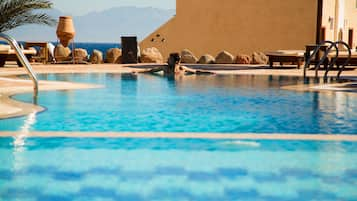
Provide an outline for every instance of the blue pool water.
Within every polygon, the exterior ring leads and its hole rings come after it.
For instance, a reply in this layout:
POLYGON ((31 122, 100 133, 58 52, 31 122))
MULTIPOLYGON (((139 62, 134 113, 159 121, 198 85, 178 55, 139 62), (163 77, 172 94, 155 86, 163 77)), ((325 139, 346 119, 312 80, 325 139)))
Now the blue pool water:
MULTIPOLYGON (((39 92, 38 104, 45 107, 46 111, 32 116, 0 120, 0 130, 16 131, 26 129, 37 131, 96 131, 103 132, 107 131, 162 132, 211 132, 234 133, 303 133, 344 134, 357 134, 357 101, 356 94, 351 93, 333 92, 322 93, 312 92, 298 92, 281 89, 282 86, 298 84, 302 81, 293 77, 263 76, 206 76, 189 76, 175 80, 153 75, 107 74, 49 74, 40 76, 40 79, 69 81, 99 84, 104 85, 102 89, 71 90, 39 92)), ((28 102, 32 102, 32 93, 13 96, 15 99, 28 102)))
POLYGON ((45 201, 118 200, 136 201, 153 200, 193 200, 198 201, 217 200, 228 201, 233 200, 256 201, 311 201, 315 200, 332 201, 357 201, 357 144, 350 142, 271 141, 251 141, 168 139, 160 139, 52 138, 45 139, 35 138, 0 138, 0 200, 12 201, 17 200, 45 201))

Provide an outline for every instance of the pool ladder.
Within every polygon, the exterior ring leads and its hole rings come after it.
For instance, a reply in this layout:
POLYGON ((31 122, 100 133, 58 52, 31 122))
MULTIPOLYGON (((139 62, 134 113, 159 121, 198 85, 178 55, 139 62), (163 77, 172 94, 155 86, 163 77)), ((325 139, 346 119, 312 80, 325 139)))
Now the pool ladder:
POLYGON ((36 75, 33 70, 28 60, 24 54, 23 53, 17 41, 13 38, 8 35, 1 33, 0 34, 0 39, 2 39, 9 43, 15 51, 16 54, 18 59, 25 68, 27 72, 33 83, 34 87, 34 93, 33 98, 34 96, 34 102, 36 103, 37 98, 38 94, 38 81, 36 75))
POLYGON ((306 60, 303 75, 305 80, 307 76, 306 73, 306 69, 310 66, 311 62, 312 59, 316 57, 316 56, 320 51, 321 47, 327 44, 330 44, 324 53, 324 54, 318 62, 315 67, 315 79, 318 79, 318 71, 320 67, 326 60, 329 54, 334 49, 336 54, 325 69, 324 77, 324 81, 327 81, 328 76, 328 72, 333 68, 337 61, 338 60, 339 52, 340 51, 338 45, 344 45, 348 52, 348 56, 344 63, 343 63, 341 67, 338 66, 338 71, 339 69, 337 76, 336 75, 337 80, 341 80, 340 79, 341 74, 351 59, 351 55, 352 55, 351 49, 348 44, 343 41, 338 41, 334 42, 326 40, 317 45, 312 54, 310 55, 309 51, 305 53, 306 60))

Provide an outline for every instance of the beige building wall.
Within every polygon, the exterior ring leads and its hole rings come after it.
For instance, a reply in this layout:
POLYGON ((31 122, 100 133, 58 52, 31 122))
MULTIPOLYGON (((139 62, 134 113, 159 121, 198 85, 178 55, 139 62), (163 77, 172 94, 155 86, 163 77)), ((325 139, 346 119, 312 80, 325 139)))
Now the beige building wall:
POLYGON ((156 31, 143 40, 140 44, 141 48, 156 47, 163 53, 165 57, 171 52, 178 52, 185 48, 189 49, 198 57, 207 53, 216 56, 219 51, 226 50, 234 54, 243 53, 250 54, 255 51, 266 51, 282 49, 304 49, 305 44, 315 43, 316 38, 317 16, 317 0, 222 0, 177 0, 176 16, 156 31))
POLYGON ((335 41, 337 38, 335 39, 335 29, 337 28, 336 21, 336 11, 335 13, 336 0, 324 0, 323 3, 323 10, 322 23, 322 27, 325 28, 325 39, 328 40, 335 41))
POLYGON ((339 29, 342 28, 343 32, 343 41, 348 42, 348 33, 349 29, 354 29, 352 49, 357 46, 357 0, 323 0, 323 8, 322 27, 326 27, 326 32, 325 36, 327 40, 337 41, 339 39, 338 36, 339 29), (344 12, 341 14, 342 18, 339 17, 340 11, 344 12), (339 9, 338 7, 343 7, 343 9, 339 9))
POLYGON ((344 41, 348 42, 348 31, 349 29, 353 29, 354 33, 353 34, 353 43, 352 48, 356 48, 357 44, 357 0, 345 0, 345 10, 344 37, 344 41))

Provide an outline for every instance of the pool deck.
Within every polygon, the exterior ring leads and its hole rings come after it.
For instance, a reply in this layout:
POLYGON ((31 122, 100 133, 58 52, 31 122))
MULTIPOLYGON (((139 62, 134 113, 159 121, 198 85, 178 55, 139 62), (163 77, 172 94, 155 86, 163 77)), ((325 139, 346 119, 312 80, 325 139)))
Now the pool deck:
MULTIPOLYGON (((153 138, 190 138, 229 139, 235 140, 246 139, 263 139, 292 140, 296 139, 303 140, 320 140, 357 141, 357 136, 351 135, 327 135, 273 134, 221 134, 187 133, 183 134, 179 133, 104 133, 73 133, 35 132, 27 133, 29 136, 40 137, 108 137, 125 138, 130 137, 153 138)), ((31 80, 23 80, 15 76, 27 74, 25 69, 16 67, 16 65, 11 64, 0 69, 0 119, 20 116, 44 110, 45 109, 35 104, 24 103, 11 99, 12 95, 20 93, 33 92, 33 85, 31 80)), ((137 68, 144 68, 159 65, 157 64, 147 64, 125 65, 119 64, 77 65, 54 65, 32 64, 34 71, 39 74, 54 73, 132 73, 137 68)), ((244 65, 188 65, 191 67, 209 70, 219 75, 262 75, 303 76, 303 69, 289 68, 269 69, 268 66, 244 65)), ((346 93, 352 92, 357 95, 357 87, 354 86, 355 82, 339 84, 319 84, 288 86, 283 88, 288 90, 329 92, 334 91, 340 91, 346 93)), ((94 88, 103 87, 99 85, 66 82, 50 81, 39 81, 39 87, 40 91, 49 90, 73 90, 94 88)), ((357 81, 357 69, 344 71, 342 76, 357 81)), ((6 132, 0 132, 0 137, 12 136, 13 137, 18 135, 18 133, 6 132)), ((310 78, 314 76, 315 71, 308 71, 307 74, 310 78)), ((332 70, 328 76, 336 76, 337 72, 332 70)), ((319 71, 319 75, 323 76, 323 71, 319 71)))

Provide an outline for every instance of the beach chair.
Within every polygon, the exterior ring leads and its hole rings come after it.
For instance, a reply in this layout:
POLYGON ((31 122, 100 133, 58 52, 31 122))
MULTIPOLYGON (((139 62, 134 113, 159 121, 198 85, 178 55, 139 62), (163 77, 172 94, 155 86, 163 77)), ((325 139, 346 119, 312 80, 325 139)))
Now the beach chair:
MULTIPOLYGON (((2 67, 5 65, 6 61, 16 61, 18 66, 22 67, 22 65, 20 61, 18 59, 15 50, 11 49, 12 48, 8 45, 0 45, 0 67, 2 67)), ((36 52, 38 52, 34 49, 25 49, 27 50, 22 50, 25 56, 30 60, 32 57, 32 56, 36 55, 36 52)))
MULTIPOLYGON (((338 68, 345 63, 348 57, 348 52, 346 51, 339 51, 339 55, 337 61, 336 59, 336 64, 337 68, 338 68)), ((357 53, 356 51, 352 51, 352 54, 350 59, 348 63, 347 62, 347 66, 357 66, 357 53)), ((330 53, 328 56, 329 59, 331 60, 335 55, 334 53, 330 53)))
POLYGON ((283 67, 283 63, 289 62, 295 63, 297 64, 297 68, 301 68, 300 67, 304 61, 304 55, 305 51, 301 50, 278 50, 276 51, 266 52, 265 54, 268 56, 269 60, 269 64, 270 68, 274 68, 273 67, 274 62, 279 62, 281 67, 282 65, 283 67))

